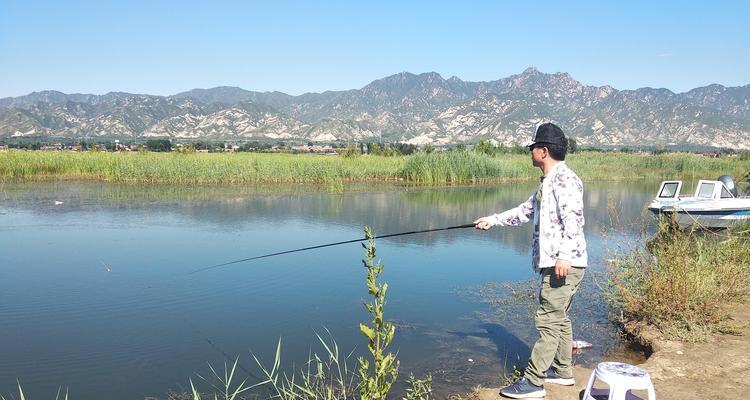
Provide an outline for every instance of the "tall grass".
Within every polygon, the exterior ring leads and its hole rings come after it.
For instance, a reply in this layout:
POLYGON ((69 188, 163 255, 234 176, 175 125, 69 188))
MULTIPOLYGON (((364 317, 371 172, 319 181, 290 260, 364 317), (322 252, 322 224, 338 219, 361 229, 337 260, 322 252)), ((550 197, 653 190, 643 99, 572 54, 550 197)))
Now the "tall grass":
MULTIPOLYGON (((59 387, 54 400, 68 400, 68 390, 66 387, 64 395, 61 399, 62 391, 62 387, 59 387)), ((17 381, 18 395, 18 400, 26 400, 26 396, 21 385, 19 381, 17 381)), ((6 398, 0 393, 0 400, 6 400, 6 398)), ((12 394, 9 400, 17 400, 12 394)))
POLYGON ((656 155, 644 154, 584 152, 570 155, 568 163, 583 180, 625 180, 646 178, 651 179, 680 179, 685 180, 714 179, 721 175, 732 175, 737 179, 741 179, 750 168, 750 160, 741 160, 735 157, 709 158, 701 155, 689 153, 668 153, 656 155))
POLYGON ((11 179, 44 179, 48 178, 101 180, 122 182, 211 184, 220 183, 238 184, 245 183, 294 183, 301 182, 316 183, 346 181, 366 181, 395 179, 400 163, 400 159, 387 157, 338 157, 310 155, 240 153, 236 154, 124 153, 90 153, 10 151, 0 153, 0 178, 11 179))
MULTIPOLYGON (((583 180, 615 180, 656 179, 713 179, 720 175, 728 174, 733 176, 738 180, 742 179, 750 168, 750 160, 741 160, 737 158, 708 158, 701 155, 685 153, 673 153, 656 155, 624 153, 583 152, 569 155, 566 161, 583 180)), ((448 152, 444 153, 416 154, 405 158, 403 166, 399 171, 399 176, 409 182, 432 184, 452 184, 508 182, 535 180, 541 175, 539 169, 532 167, 529 155, 504 154, 493 156, 470 152, 448 152)))
MULTIPOLYGON (((0 180, 67 179, 85 179, 124 182, 192 184, 305 183, 322 183, 341 186, 345 183, 402 180, 410 183, 432 185, 488 183, 533 180, 539 176, 539 170, 532 167, 529 156, 504 154, 493 156, 465 151, 422 153, 400 157, 365 156, 351 157, 296 154, 234 153, 230 154, 178 153, 157 153, 53 152, 12 150, 0 153, 0 180)), ((691 179, 712 178, 721 174, 730 174, 740 179, 750 168, 750 160, 735 158, 707 158, 699 155, 682 153, 657 155, 583 152, 570 155, 568 162, 583 180, 619 180, 649 178, 691 179)))
POLYGON ((514 181, 528 179, 535 176, 533 168, 530 164, 529 158, 517 156, 494 157, 479 153, 454 151, 443 153, 418 154, 407 157, 399 173, 400 177, 411 182, 427 184, 446 184, 479 183, 503 181, 514 181))
MULTIPOLYGON (((208 364, 213 376, 212 380, 196 374, 202 380, 209 383, 214 389, 214 399, 218 400, 219 396, 216 392, 221 393, 221 400, 236 400, 240 394, 249 390, 258 385, 264 384, 264 382, 250 386, 246 384, 247 378, 238 384, 234 383, 234 376, 240 359, 236 357, 230 370, 225 360, 223 374, 219 374, 210 364, 208 364), (215 378, 217 383, 213 383, 215 378)), ((190 381, 191 392, 194 400, 201 400, 201 395, 194 384, 191 378, 190 381)))
MULTIPOLYGON (((329 338, 327 342, 320 335, 316 335, 325 352, 321 355, 315 353, 310 355, 303 369, 287 373, 281 369, 281 339, 277 345, 274 360, 270 368, 264 365, 258 358, 254 356, 256 362, 261 370, 265 380, 257 384, 270 388, 271 393, 270 398, 285 400, 344 400, 353 398, 360 386, 360 382, 356 378, 355 369, 350 368, 349 363, 350 353, 345 356, 341 354, 337 344, 329 332, 329 338)), ((194 395, 193 400, 201 400, 194 395)))
POLYGON ((750 235, 747 229, 722 233, 676 229, 671 223, 661 222, 658 234, 645 245, 636 247, 620 255, 609 271, 611 285, 609 295, 615 305, 621 309, 626 320, 644 322, 657 328, 668 338, 690 341, 698 341, 717 331, 732 331, 729 315, 732 306, 747 300, 750 288, 750 235))

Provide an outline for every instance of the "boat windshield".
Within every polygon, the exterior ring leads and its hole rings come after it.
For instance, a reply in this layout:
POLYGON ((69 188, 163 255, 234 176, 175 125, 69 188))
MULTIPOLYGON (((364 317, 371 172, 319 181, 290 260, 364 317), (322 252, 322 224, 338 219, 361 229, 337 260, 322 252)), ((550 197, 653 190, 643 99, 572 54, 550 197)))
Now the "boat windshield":
POLYGON ((668 182, 664 183, 661 192, 660 192, 658 197, 661 198, 674 198, 678 189, 679 182, 668 182))
POLYGON ((697 197, 704 198, 713 198, 715 182, 702 182, 699 187, 697 197))

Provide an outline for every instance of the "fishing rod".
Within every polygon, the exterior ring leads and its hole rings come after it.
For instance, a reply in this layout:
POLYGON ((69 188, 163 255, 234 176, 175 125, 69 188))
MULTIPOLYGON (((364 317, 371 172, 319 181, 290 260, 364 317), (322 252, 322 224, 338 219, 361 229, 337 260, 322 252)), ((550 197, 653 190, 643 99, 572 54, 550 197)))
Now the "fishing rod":
MULTIPOLYGON (((366 238, 361 238, 331 243, 318 245, 290 250, 273 253, 252 257, 227 262, 202 268, 190 272, 189 275, 229 265, 253 260, 275 256, 291 253, 310 250, 327 247, 351 243, 361 242, 367 240, 366 238)), ((372 238, 374 239, 379 239, 407 235, 440 231, 468 228, 472 228, 476 225, 472 223, 455 226, 440 228, 429 229, 413 231, 382 235, 378 235, 372 238)))

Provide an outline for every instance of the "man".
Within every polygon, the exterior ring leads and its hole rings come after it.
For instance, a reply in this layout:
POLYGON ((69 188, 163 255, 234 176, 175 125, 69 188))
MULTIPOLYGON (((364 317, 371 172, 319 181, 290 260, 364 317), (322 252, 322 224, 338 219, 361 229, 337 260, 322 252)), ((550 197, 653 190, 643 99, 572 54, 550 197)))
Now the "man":
POLYGON ((522 379, 500 391, 502 395, 513 398, 545 397, 544 382, 573 386, 572 361, 572 328, 568 314, 573 296, 576 292, 587 265, 586 241, 584 237, 583 188, 581 180, 564 162, 567 150, 567 140, 562 130, 551 122, 539 126, 531 141, 525 144, 530 148, 533 165, 541 169, 543 174, 539 188, 529 199, 517 207, 504 212, 477 219, 474 223, 477 229, 486 230, 493 226, 517 226, 533 220, 534 228, 532 251, 532 265, 541 277, 541 284, 538 309, 535 318, 535 324, 540 336, 534 346, 522 379))

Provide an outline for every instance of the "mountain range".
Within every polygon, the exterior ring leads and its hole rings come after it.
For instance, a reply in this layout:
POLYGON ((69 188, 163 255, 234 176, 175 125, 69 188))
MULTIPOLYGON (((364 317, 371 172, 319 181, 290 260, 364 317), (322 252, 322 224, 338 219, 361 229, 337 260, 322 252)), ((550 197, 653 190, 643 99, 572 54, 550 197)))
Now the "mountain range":
POLYGON ((581 84, 566 73, 548 74, 529 68, 519 74, 493 81, 471 82, 454 77, 446 79, 434 72, 418 74, 404 72, 373 81, 360 89, 305 94, 294 96, 279 92, 258 92, 232 87, 193 90, 169 96, 161 96, 113 92, 102 95, 61 93, 56 91, 35 92, 25 96, 0 98, 0 139, 25 138, 110 138, 133 139, 168 137, 173 139, 242 141, 263 139, 326 142, 367 141, 378 140, 437 145, 477 142, 481 138, 512 146, 527 140, 538 123, 549 121, 557 122, 579 145, 598 146, 702 146, 750 149, 750 85, 731 87, 714 84, 678 94, 666 89, 643 88, 632 90, 617 90, 610 86, 589 86, 581 84))

